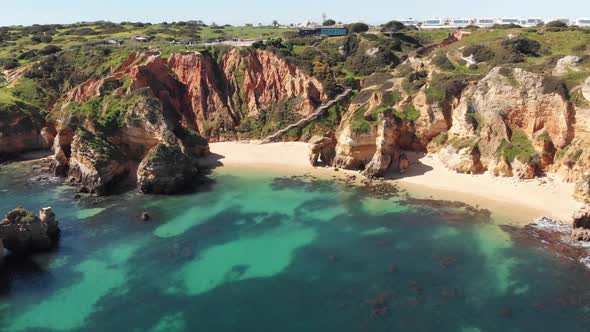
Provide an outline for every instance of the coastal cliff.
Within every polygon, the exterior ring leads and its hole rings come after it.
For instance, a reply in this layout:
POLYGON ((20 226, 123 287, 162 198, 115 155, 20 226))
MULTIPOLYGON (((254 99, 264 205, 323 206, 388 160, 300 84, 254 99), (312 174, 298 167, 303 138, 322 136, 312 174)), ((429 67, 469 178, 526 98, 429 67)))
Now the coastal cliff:
MULTIPOLYGON (((103 51, 89 56, 88 72, 78 75, 66 61, 74 61, 66 56, 41 60, 43 66, 24 68, 11 76, 10 86, 17 88, 25 83, 38 82, 40 88, 58 86, 37 103, 11 105, 16 111, 2 117, 3 135, 5 154, 39 148, 53 147, 55 174, 66 176, 84 191, 103 193, 122 178, 132 178, 142 192, 173 192, 162 187, 157 178, 185 178, 193 172, 194 160, 209 153, 208 143, 260 138, 290 128, 280 136, 285 140, 312 141, 310 163, 362 171, 368 177, 384 177, 390 172, 404 172, 410 166, 405 151, 426 153, 436 157, 448 168, 459 173, 479 174, 487 172, 498 176, 530 179, 554 172, 567 181, 578 183, 578 198, 590 201, 590 176, 586 175, 590 155, 585 148, 589 143, 590 68, 585 49, 576 48, 575 55, 551 55, 554 50, 527 37, 531 32, 493 36, 485 43, 473 38, 474 32, 455 32, 438 42, 427 44, 409 35, 399 34, 383 39, 359 35, 325 39, 312 45, 270 40, 250 48, 222 47, 190 52, 165 52, 154 50, 112 54, 103 51), (171 175, 161 159, 147 156, 168 154, 188 159, 177 175, 171 175), (46 79, 60 71, 71 75, 57 83, 46 79), (354 96, 333 100, 335 95, 352 90, 354 96), (104 155, 113 163, 100 163, 104 155), (32 111, 46 106, 45 113, 32 111), (106 60, 109 67, 96 64, 106 60), (313 115, 310 121, 300 120, 313 115)), ((176 188, 175 180, 166 181, 176 188)))
MULTIPOLYGON (((82 191, 100 194, 109 193, 109 188, 128 176, 135 177, 132 171, 141 164, 138 187, 142 192, 172 193, 181 187, 174 181, 169 182, 171 188, 165 188, 155 179, 161 172, 148 170, 145 158, 156 146, 170 146, 169 151, 182 150, 182 156, 188 159, 187 164, 194 164, 194 159, 205 156, 209 153, 207 139, 214 141, 232 140, 237 138, 239 126, 249 118, 256 118, 263 112, 283 111, 284 106, 299 116, 309 116, 326 97, 321 82, 269 51, 259 50, 245 51, 235 48, 214 57, 206 52, 174 53, 165 58, 157 51, 132 53, 120 64, 101 77, 93 77, 73 87, 52 103, 50 111, 46 118, 38 117, 33 124, 29 118, 15 113, 0 124, 7 127, 0 138, 5 144, 1 154, 17 153, 34 149, 51 147, 54 153, 54 170, 56 174, 66 176, 70 182, 79 186, 82 191)), ((195 174, 181 171, 181 179, 195 174)), ((163 164, 156 169, 164 169, 163 164)), ((167 162, 164 158, 159 163, 167 162)))
POLYGON ((572 182, 584 180, 583 176, 588 157, 582 148, 588 140, 587 110, 583 105, 575 105, 564 82, 557 77, 540 75, 521 68, 494 67, 477 81, 459 80, 450 77, 441 82, 442 72, 435 64, 433 57, 409 59, 379 84, 364 87, 351 102, 348 111, 338 129, 336 155, 334 166, 347 169, 364 169, 367 176, 382 175, 384 169, 397 170, 397 160, 401 150, 424 152, 436 155, 446 167, 460 173, 480 174, 487 171, 498 176, 514 176, 521 179, 540 177, 549 172, 558 173, 566 180, 572 182), (384 113, 393 115, 395 121, 389 120, 390 125, 383 126, 384 113), (409 73, 402 77, 402 69, 409 73))

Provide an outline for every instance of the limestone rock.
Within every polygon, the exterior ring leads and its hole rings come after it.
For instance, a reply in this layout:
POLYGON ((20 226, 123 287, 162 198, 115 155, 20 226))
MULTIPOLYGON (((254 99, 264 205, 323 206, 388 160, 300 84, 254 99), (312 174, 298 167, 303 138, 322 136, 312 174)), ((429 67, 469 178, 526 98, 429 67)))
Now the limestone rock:
POLYGON ((144 193, 155 194, 172 194, 180 192, 185 189, 193 183, 199 171, 191 158, 182 151, 180 147, 176 145, 172 146, 164 144, 157 144, 146 156, 139 166, 137 173, 137 184, 138 190, 144 193))
POLYGON ((449 145, 439 151, 437 155, 440 161, 449 169, 462 174, 483 174, 487 169, 481 161, 481 156, 477 146, 471 146, 459 149, 451 145, 449 145))
POLYGON ((583 59, 577 56, 573 56, 569 55, 571 56, 566 56, 558 60, 557 64, 553 71, 553 75, 556 76, 561 76, 567 74, 568 72, 575 71, 579 71, 579 68, 577 68, 577 64, 583 59))
MULTIPOLYGON (((519 69, 494 68, 482 79, 476 84, 471 85, 464 90, 460 103, 452 110, 452 126, 449 132, 449 137, 460 136, 477 136, 482 160, 494 160, 503 141, 510 141, 515 132, 524 133, 530 142, 538 142, 541 135, 545 137, 555 149, 561 149, 571 143, 574 136, 575 114, 572 104, 557 93, 546 91, 543 85, 544 80, 542 76, 519 69)), ((518 174, 526 178, 533 173, 528 165, 518 174)), ((544 153, 544 146, 533 146, 539 155, 544 153)), ((547 171, 550 165, 543 165, 543 171, 547 171)), ((513 170, 520 168, 512 166, 513 170)), ((551 158, 546 158, 549 163, 551 158)))
POLYGON ((322 136, 313 136, 308 143, 310 150, 310 162, 312 166, 318 166, 320 159, 326 166, 330 166, 333 164, 335 156, 336 140, 335 136, 333 132, 329 132, 322 136))
POLYGON ((511 164, 505 160, 503 159, 499 159, 501 160, 492 160, 489 165, 489 169, 493 175, 500 177, 513 177, 514 175, 511 164))
POLYGON ((69 160, 71 153, 71 146, 74 136, 74 132, 72 128, 66 125, 57 130, 54 140, 52 149, 54 154, 54 162, 52 168, 55 175, 62 176, 66 176, 69 165, 69 160))
POLYGON ((520 179, 532 179, 536 177, 539 173, 535 165, 534 165, 530 163, 524 163, 516 159, 511 163, 512 171, 514 175, 514 176, 520 179))
POLYGON ((391 110, 387 110, 383 113, 379 114, 378 119, 378 125, 376 143, 376 151, 372 159, 363 173, 366 176, 370 178, 379 177, 383 177, 388 170, 393 166, 392 162, 399 167, 398 163, 400 154, 398 140, 399 135, 398 124, 391 110))
POLYGON ((71 147, 71 156, 69 161, 68 182, 78 185, 81 192, 95 193, 99 195, 107 194, 121 179, 125 178, 129 171, 126 155, 114 144, 82 128, 76 132, 71 147))
POLYGON ((39 217, 35 216, 33 213, 22 208, 17 208, 6 214, 0 225, 0 239, 2 239, 3 245, 6 249, 16 254, 28 254, 39 251, 43 251, 51 249, 58 241, 60 231, 54 214, 50 208, 41 209, 39 217))
POLYGON ((406 154, 404 153, 402 153, 399 158, 399 169, 401 174, 405 174, 408 170, 410 166, 410 162, 406 154))

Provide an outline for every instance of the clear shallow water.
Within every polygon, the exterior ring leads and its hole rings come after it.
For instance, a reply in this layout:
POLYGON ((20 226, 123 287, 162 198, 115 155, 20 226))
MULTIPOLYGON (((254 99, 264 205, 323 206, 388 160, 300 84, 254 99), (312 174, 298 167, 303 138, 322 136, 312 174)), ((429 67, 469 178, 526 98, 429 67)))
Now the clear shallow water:
POLYGON ((74 190, 55 184, 26 184, 24 170, 0 170, 0 210, 3 214, 19 204, 35 211, 41 206, 53 206, 64 234, 58 251, 33 257, 29 262, 17 264, 9 260, 0 269, 0 331, 389 331, 590 331, 590 274, 582 266, 560 260, 551 253, 532 244, 515 241, 486 215, 459 205, 410 200, 403 196, 381 195, 327 181, 287 177, 263 172, 215 173, 216 183, 208 190, 191 195, 171 197, 151 197, 129 193, 117 197, 73 199, 74 190), (148 210, 153 220, 143 224, 138 216, 148 210))

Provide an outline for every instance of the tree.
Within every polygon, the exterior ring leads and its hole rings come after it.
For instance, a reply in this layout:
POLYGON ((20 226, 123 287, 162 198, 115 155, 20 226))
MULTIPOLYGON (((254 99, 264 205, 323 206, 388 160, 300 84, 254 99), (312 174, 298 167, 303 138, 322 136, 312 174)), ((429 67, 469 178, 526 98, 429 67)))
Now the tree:
POLYGON ((280 24, 279 23, 277 20, 273 20, 272 24, 273 28, 275 28, 279 27, 280 24))
POLYGON ((566 28, 567 26, 567 24, 563 22, 558 20, 554 20, 546 24, 546 27, 555 28, 566 28))
POLYGON ((367 24, 360 22, 356 23, 353 23, 348 26, 349 31, 352 33, 359 33, 366 32, 369 30, 369 26, 367 24))
POLYGON ((336 24, 336 21, 332 19, 328 19, 323 22, 323 26, 331 26, 336 24))
POLYGON ((382 27, 381 32, 386 33, 393 33, 398 32, 404 29, 405 29, 405 25, 401 22, 397 21, 394 20, 387 23, 382 27))

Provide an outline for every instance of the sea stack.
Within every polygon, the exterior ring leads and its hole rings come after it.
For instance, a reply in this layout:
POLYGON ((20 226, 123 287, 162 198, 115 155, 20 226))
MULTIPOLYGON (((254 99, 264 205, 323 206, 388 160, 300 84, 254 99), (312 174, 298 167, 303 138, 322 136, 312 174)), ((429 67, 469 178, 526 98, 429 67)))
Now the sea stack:
POLYGON ((3 247, 13 253, 21 255, 27 255, 36 252, 48 251, 56 245, 59 237, 60 230, 55 215, 50 207, 40 209, 38 217, 33 213, 21 207, 18 207, 5 215, 4 219, 0 223, 0 237, 3 247))

